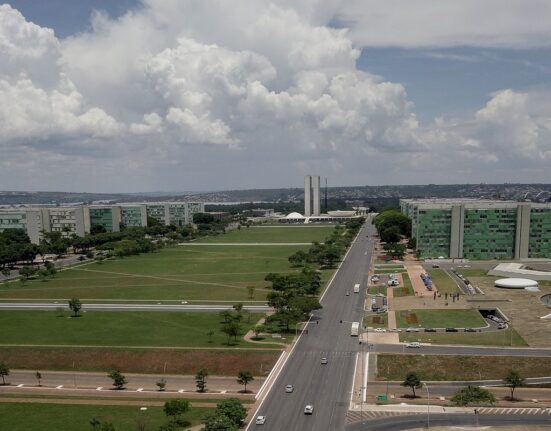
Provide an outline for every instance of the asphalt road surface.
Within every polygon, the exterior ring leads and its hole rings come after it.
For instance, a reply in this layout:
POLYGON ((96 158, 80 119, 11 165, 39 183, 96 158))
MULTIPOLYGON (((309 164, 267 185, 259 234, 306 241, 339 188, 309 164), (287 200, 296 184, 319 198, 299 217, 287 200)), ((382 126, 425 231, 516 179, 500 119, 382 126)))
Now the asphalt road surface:
MULTIPOLYGON (((170 304, 112 304, 90 303, 85 303, 82 307, 82 311, 155 311, 202 312, 218 312, 226 310, 233 310, 233 305, 201 305, 179 304, 172 305, 170 304)), ((68 304, 64 302, 62 303, 0 303, 0 310, 55 310, 61 307, 68 309, 68 304)), ((245 305, 242 309, 252 312, 264 313, 272 309, 268 306, 257 306, 245 305)))
MULTIPOLYGON (((521 426, 526 430, 530 429, 530 425, 534 426, 541 425, 550 425, 551 416, 545 414, 539 415, 513 415, 503 414, 497 415, 477 414, 434 414, 430 416, 430 427, 442 427, 447 426, 454 427, 465 426, 469 427, 502 426, 521 426)), ((394 431, 412 429, 424 429, 427 425, 427 419, 426 415, 419 415, 413 415, 397 416, 378 419, 368 420, 363 423, 357 423, 351 424, 346 427, 346 431, 361 431, 365 430, 374 431, 394 431)))
POLYGON ((302 336, 257 413, 267 417, 266 424, 257 426, 253 423, 248 429, 298 431, 319 430, 344 430, 345 420, 350 401, 356 354, 361 348, 358 337, 351 337, 351 321, 360 321, 363 315, 363 305, 365 298, 367 275, 371 258, 373 227, 369 221, 362 229, 347 255, 321 302, 323 309, 316 312, 307 327, 308 333, 302 336), (309 404, 314 407, 313 415, 304 415, 304 407, 309 404), (359 282, 362 287, 359 294, 353 294, 353 285, 359 282), (288 383, 294 385, 294 393, 285 393, 285 387, 288 383), (326 357, 329 362, 325 365, 321 364, 321 357, 326 357), (351 295, 346 296, 347 290, 351 295))

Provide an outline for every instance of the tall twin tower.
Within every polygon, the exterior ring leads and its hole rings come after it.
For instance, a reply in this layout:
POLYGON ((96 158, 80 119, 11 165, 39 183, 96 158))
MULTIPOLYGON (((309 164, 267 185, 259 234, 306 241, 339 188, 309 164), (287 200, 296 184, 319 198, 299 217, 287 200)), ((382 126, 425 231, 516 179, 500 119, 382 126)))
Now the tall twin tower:
POLYGON ((304 214, 305 217, 316 216, 320 216, 320 176, 305 176, 304 197, 305 195, 304 201, 305 205, 304 214))

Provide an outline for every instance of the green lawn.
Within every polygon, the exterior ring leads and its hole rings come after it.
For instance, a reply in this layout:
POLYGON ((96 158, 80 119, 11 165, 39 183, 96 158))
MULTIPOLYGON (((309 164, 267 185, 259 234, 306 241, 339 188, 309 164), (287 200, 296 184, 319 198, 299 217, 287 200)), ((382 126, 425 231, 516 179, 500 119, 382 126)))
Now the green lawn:
MULTIPOLYGON (((2 330, 2 344, 72 345, 95 346, 161 346, 184 347, 227 347, 227 336, 221 332, 222 318, 216 313, 148 312, 88 312, 77 318, 69 317, 69 312, 61 313, 50 311, 0 311, 0 326, 2 330), (214 332, 211 339, 207 334, 211 329, 214 332)), ((259 320, 260 314, 248 315, 244 313, 242 328, 243 334, 259 320)), ((240 335, 234 346, 256 347, 256 345, 244 341, 240 335)))
POLYGON ((451 333, 400 333, 400 341, 405 342, 415 341, 428 342, 435 344, 450 344, 473 345, 502 346, 526 346, 528 345, 520 335, 513 329, 511 345, 511 333, 509 329, 505 329, 498 332, 464 333, 465 332, 451 333))
POLYGON ((382 294, 386 296, 387 292, 387 286, 383 285, 379 286, 368 287, 368 293, 372 295, 382 294))
POLYGON ((212 243, 310 243, 314 241, 322 242, 333 232, 334 226, 328 225, 323 226, 269 226, 265 227, 253 226, 249 228, 242 227, 240 230, 234 230, 222 235, 208 237, 200 240, 199 242, 212 243))
POLYGON ((403 283, 404 284, 402 287, 394 288, 393 295, 394 293, 394 297, 412 296, 414 293, 410 278, 408 274, 406 273, 402 273, 403 283))
POLYGON ((457 268, 457 271, 465 277, 467 278, 472 277, 485 277, 487 274, 488 270, 484 269, 471 269, 467 268, 465 269, 461 268, 457 268))
POLYGON ((455 293, 461 293, 461 291, 454 280, 442 269, 426 269, 432 279, 437 288, 439 293, 445 294, 446 293, 450 294, 455 293))
MULTIPOLYGON (((135 300, 158 301, 166 300, 183 301, 265 301, 268 283, 263 280, 268 272, 290 272, 298 270, 289 266, 288 257, 298 250, 307 250, 309 246, 246 246, 187 245, 163 249, 159 252, 75 266, 57 274, 55 278, 45 282, 37 280, 29 281, 24 284, 20 282, 0 284, 0 299, 46 299, 55 300, 76 297, 82 300, 135 300), (248 286, 255 286, 254 296, 249 299, 248 286)), ((322 275, 326 282, 332 274, 333 270, 325 270, 322 275)), ((234 235, 247 236, 243 229, 234 235)), ((305 228, 314 230, 311 238, 315 237, 316 228, 305 228)), ((277 228, 257 228, 269 231, 277 228)), ((294 229, 293 226, 281 229, 294 229)), ((324 228, 329 233, 330 229, 324 228)))
POLYGON ((388 325, 388 320, 387 313, 382 313, 380 314, 365 316, 363 326, 372 327, 382 327, 386 328, 388 325))
MULTIPOLYGON (((0 403, 1 429, 12 431, 57 431, 61 430, 82 431, 88 431, 92 429, 89 422, 92 418, 98 418, 99 420, 113 423, 117 431, 133 431, 137 429, 137 420, 147 424, 147 429, 157 429, 163 424, 167 422, 162 407, 147 407, 147 411, 140 411, 140 406, 120 406, 88 405, 25 403, 0 403)), ((214 409, 193 407, 182 417, 195 425, 199 425, 202 421, 214 409)))
POLYGON ((487 325, 478 311, 472 310, 410 310, 408 311, 401 311, 396 313, 398 327, 404 328, 412 326, 417 326, 431 328, 437 328, 456 327, 460 328, 471 327, 482 327, 487 325))
POLYGON ((375 269, 375 273, 378 274, 384 274, 399 273, 403 273, 408 271, 406 269, 402 267, 403 268, 384 269, 375 269))

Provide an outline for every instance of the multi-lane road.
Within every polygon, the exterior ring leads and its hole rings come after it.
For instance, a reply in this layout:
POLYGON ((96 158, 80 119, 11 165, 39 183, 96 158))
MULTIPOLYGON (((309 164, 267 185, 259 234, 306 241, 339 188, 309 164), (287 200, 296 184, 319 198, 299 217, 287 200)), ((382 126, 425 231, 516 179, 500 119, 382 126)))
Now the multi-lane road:
POLYGON ((267 416, 266 424, 257 427, 253 422, 249 429, 298 431, 317 430, 343 430, 345 426, 345 417, 350 404, 352 383, 356 362, 356 354, 361 348, 358 337, 351 337, 351 321, 361 321, 365 296, 365 289, 361 289, 359 294, 353 294, 353 286, 358 283, 365 287, 367 280, 367 275, 371 259, 373 227, 369 221, 361 230, 320 302, 324 309, 317 311, 306 328, 308 332, 301 337, 268 394, 258 409, 257 414, 267 416), (304 415, 305 405, 312 405, 314 409, 313 415, 304 415), (286 393, 284 387, 289 384, 294 385, 294 392, 286 393), (329 362, 325 365, 321 364, 321 357, 326 357, 329 362))

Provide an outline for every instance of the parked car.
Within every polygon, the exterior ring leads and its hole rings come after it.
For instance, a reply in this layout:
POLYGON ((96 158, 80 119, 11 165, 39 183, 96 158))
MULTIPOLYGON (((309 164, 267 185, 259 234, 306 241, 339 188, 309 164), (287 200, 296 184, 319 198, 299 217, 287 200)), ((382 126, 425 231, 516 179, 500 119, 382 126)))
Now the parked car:
POLYGON ((466 328, 465 327, 464 332, 477 332, 476 329, 472 328, 466 328))
POLYGON ((392 332, 396 332, 399 333, 403 331, 399 328, 392 328, 388 331, 392 332))
POLYGON ((498 325, 498 329, 503 329, 507 328, 507 325, 504 323, 499 323, 498 325))
POLYGON ((448 332, 458 332, 458 329, 457 328, 453 328, 449 327, 451 328, 446 328, 445 331, 448 332))
POLYGON ((374 332, 386 332, 386 329, 384 328, 376 328, 375 327, 374 332))
POLYGON ((256 419, 255 424, 257 425, 261 425, 265 424, 266 420, 266 416, 258 416, 256 419))
POLYGON ((420 348, 421 346, 422 345, 418 342, 408 342, 410 343, 406 343, 406 347, 409 348, 420 348))
POLYGON ((312 405, 306 405, 304 409, 304 414, 309 415, 313 414, 313 409, 314 409, 312 405))
POLYGON ((441 267, 437 264, 433 264, 432 267, 433 268, 439 268, 441 267))
POLYGON ((324 357, 322 358, 321 359, 321 364, 326 364, 328 363, 328 359, 324 357))
POLYGON ((286 393, 291 393, 295 390, 294 389, 293 385, 286 385, 285 390, 286 393))
POLYGON ((432 328, 426 328, 425 327, 424 332, 437 332, 436 329, 432 328))
POLYGON ((412 327, 410 327, 406 329, 406 332, 420 332, 420 329, 418 328, 412 327))

